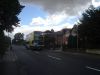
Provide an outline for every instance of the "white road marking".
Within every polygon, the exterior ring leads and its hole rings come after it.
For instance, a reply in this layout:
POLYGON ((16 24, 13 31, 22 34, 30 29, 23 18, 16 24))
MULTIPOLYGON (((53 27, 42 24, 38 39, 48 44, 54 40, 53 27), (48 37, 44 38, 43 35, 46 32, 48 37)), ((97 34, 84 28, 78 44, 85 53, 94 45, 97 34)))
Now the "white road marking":
POLYGON ((85 67, 88 69, 94 70, 100 72, 100 70, 98 69, 87 66, 85 67))
POLYGON ((37 51, 33 51, 37 54, 39 54, 39 52, 37 51))
POLYGON ((53 59, 60 60, 62 59, 60 58, 54 57, 50 55, 47 56, 53 59))

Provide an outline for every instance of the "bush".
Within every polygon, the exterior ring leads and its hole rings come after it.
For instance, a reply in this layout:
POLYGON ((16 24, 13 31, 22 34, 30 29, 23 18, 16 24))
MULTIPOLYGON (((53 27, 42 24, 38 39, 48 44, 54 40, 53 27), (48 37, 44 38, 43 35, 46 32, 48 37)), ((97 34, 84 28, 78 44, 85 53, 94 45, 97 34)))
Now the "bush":
POLYGON ((9 37, 2 35, 0 37, 0 54, 2 58, 8 48, 10 44, 10 37, 9 37))

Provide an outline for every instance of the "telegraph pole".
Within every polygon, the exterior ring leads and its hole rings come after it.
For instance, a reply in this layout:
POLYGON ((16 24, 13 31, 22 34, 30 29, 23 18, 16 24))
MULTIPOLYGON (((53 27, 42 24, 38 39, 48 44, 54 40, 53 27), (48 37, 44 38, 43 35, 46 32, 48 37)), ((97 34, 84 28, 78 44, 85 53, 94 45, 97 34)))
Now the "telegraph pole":
POLYGON ((77 26, 77 52, 78 50, 78 24, 77 26))

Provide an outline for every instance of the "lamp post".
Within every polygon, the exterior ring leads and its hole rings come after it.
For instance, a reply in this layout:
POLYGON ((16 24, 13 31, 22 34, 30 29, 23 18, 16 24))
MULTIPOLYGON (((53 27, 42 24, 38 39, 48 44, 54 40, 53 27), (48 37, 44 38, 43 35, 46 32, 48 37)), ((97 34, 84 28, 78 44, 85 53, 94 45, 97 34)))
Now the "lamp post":
POLYGON ((61 50, 63 51, 63 30, 62 33, 62 39, 61 37, 62 41, 61 44, 62 42, 61 46, 61 50))
POLYGON ((77 52, 78 50, 78 24, 77 26, 77 52))

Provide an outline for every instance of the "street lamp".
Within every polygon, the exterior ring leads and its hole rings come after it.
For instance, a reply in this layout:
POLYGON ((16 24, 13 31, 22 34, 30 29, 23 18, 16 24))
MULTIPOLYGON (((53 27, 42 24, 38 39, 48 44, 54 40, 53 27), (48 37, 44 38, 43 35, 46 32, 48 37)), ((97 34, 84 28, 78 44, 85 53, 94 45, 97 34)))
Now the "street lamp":
POLYGON ((78 24, 77 26, 77 52, 78 50, 78 24))

